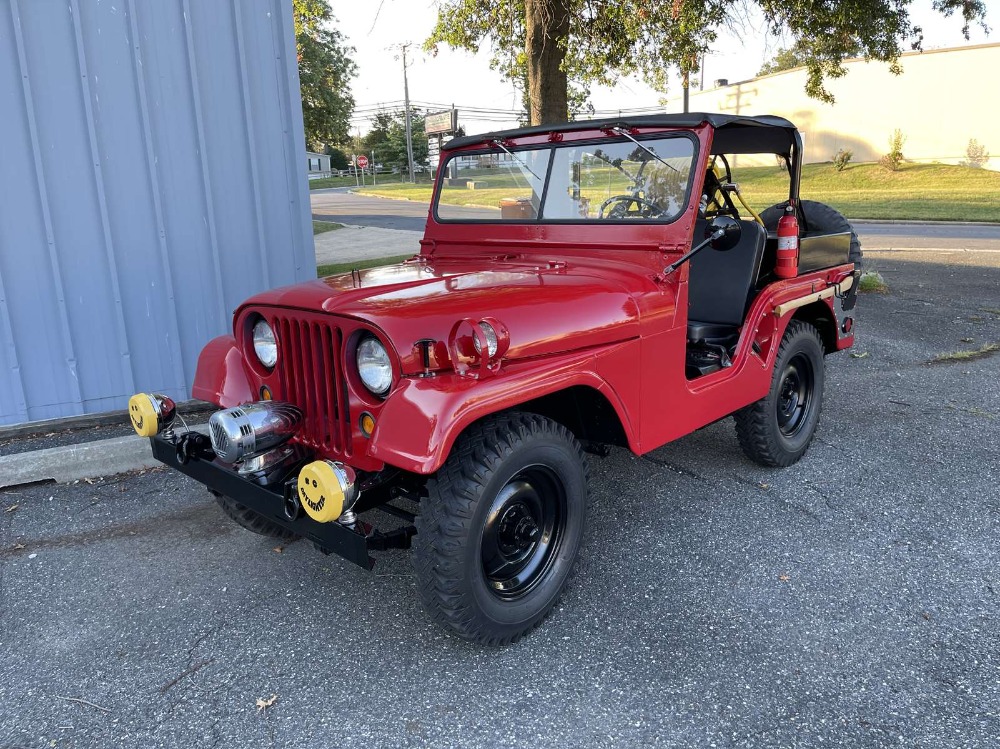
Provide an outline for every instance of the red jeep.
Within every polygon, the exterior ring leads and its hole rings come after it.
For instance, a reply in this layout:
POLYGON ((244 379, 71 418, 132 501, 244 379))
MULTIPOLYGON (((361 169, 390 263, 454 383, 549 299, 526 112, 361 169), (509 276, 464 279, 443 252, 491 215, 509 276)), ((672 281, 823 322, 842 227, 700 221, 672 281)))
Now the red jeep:
POLYGON ((129 403, 133 424, 162 462, 204 483, 230 517, 252 531, 284 539, 305 537, 322 550, 371 568, 373 550, 411 547, 419 593, 432 618, 462 637, 488 643, 510 643, 541 623, 568 581, 583 537, 588 491, 587 454, 618 444, 641 455, 731 414, 740 446, 754 462, 788 467, 806 452, 821 417, 825 355, 850 347, 860 248, 844 217, 822 204, 798 200, 802 142, 793 124, 776 116, 664 115, 542 126, 460 138, 445 146, 420 254, 404 263, 325 278, 256 295, 236 310, 232 333, 209 342, 199 360, 192 396, 218 405, 206 435, 176 428, 174 403, 159 394, 137 394, 129 403), (788 201, 756 215, 742 199, 730 169, 755 155, 777 156, 788 177, 788 201), (378 530, 360 514, 376 508, 402 520, 378 530))

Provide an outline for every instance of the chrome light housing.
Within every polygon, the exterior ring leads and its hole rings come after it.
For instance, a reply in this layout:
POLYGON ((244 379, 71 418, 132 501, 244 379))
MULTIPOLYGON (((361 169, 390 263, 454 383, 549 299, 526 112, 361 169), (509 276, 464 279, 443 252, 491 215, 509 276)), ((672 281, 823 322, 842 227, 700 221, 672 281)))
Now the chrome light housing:
POLYGON ((302 411, 292 404, 274 401, 260 401, 216 412, 209 418, 209 431, 213 449, 218 457, 228 463, 236 463, 262 454, 282 444, 293 436, 299 427, 302 417, 302 411))
MULTIPOLYGON (((478 325, 482 331, 487 342, 487 358, 492 359, 496 354, 498 350, 498 339, 497 332, 491 324, 485 321, 480 321, 478 325)), ((482 348, 478 337, 473 337, 473 343, 477 354, 482 355, 482 348)))
POLYGON ((254 325, 252 331, 252 337, 254 350, 257 357, 261 364, 268 369, 272 369, 276 364, 278 355, 276 339, 272 327, 261 317, 254 325))
POLYGON ((375 336, 368 336, 361 340, 357 348, 356 359, 358 374, 365 387, 373 394, 380 397, 387 394, 392 384, 392 363, 385 347, 375 336))
POLYGON ((138 435, 144 437, 152 437, 169 429, 176 415, 176 406, 174 401, 165 395, 150 393, 137 393, 131 397, 128 403, 128 409, 131 425, 138 435))
POLYGON ((297 481, 297 498, 303 510, 316 522, 329 522, 338 520, 351 525, 356 517, 352 511, 361 493, 356 485, 356 475, 352 468, 340 462, 321 460, 307 464, 301 469, 297 481))

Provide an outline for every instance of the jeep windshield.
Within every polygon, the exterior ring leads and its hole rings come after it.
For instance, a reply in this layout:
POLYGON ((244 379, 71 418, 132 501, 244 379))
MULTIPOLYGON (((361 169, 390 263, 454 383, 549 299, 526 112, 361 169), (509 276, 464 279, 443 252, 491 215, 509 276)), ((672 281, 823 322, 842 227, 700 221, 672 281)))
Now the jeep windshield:
POLYGON ((612 138, 518 148, 496 140, 474 150, 457 152, 443 162, 441 186, 435 198, 434 211, 438 221, 591 222, 645 222, 666 223, 675 220, 687 206, 697 141, 683 134, 670 134, 638 139, 612 138), (469 207, 487 208, 493 213, 470 218, 469 207))

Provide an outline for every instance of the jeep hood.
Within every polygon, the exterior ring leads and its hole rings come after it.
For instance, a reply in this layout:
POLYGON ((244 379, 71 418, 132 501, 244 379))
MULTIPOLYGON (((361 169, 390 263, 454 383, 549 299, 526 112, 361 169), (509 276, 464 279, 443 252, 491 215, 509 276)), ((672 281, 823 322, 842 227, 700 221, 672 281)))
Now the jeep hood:
MULTIPOLYGON (((419 349, 413 345, 424 338, 446 343, 452 328, 459 319, 495 318, 509 329, 510 346, 505 359, 519 359, 611 343, 638 336, 638 308, 625 283, 594 267, 576 266, 566 262, 520 262, 476 261, 471 260, 415 261, 339 275, 265 292, 248 300, 243 307, 269 306, 319 311, 360 320, 382 331, 399 353, 404 374, 421 371, 419 349)), ((443 347, 435 347, 435 364, 442 366, 443 347)))

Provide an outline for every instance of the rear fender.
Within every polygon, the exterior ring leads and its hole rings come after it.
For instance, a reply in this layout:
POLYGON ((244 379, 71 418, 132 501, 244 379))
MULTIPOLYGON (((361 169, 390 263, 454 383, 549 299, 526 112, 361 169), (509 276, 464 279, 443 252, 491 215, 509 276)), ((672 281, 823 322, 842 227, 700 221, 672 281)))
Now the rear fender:
POLYGON ((209 402, 226 408, 257 400, 248 379, 244 366, 242 354, 238 348, 234 336, 224 335, 211 340, 203 349, 199 357, 192 392, 194 398, 209 402))
POLYGON ((474 379, 453 374, 422 378, 405 378, 384 403, 367 454, 390 465, 421 474, 431 473, 439 469, 446 459, 458 435, 473 422, 485 417, 574 386, 589 387, 603 395, 613 408, 629 443, 636 450, 638 445, 636 431, 618 394, 598 372, 598 357, 593 352, 571 357, 554 364, 551 359, 508 367, 490 379, 474 379))
POLYGON ((747 321, 757 321, 750 329, 755 332, 747 343, 752 342, 769 369, 773 365, 779 343, 791 319, 800 319, 815 325, 821 334, 826 354, 849 348, 854 342, 853 329, 843 330, 836 308, 843 305, 843 300, 856 280, 852 265, 845 265, 774 283, 758 296, 748 313, 747 321))

